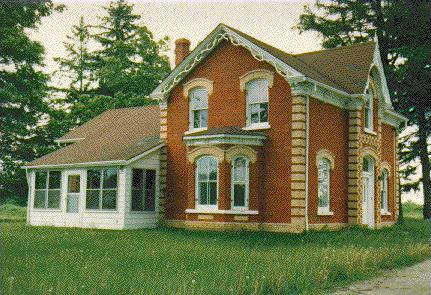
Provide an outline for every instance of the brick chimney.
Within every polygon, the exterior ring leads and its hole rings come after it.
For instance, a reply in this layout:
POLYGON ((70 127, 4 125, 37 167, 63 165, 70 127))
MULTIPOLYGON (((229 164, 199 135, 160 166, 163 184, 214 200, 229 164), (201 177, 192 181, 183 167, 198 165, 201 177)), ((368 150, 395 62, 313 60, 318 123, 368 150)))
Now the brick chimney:
POLYGON ((180 38, 175 41, 175 63, 176 67, 179 63, 181 63, 183 59, 184 59, 189 55, 190 51, 190 44, 191 44, 189 40, 184 38, 180 38))

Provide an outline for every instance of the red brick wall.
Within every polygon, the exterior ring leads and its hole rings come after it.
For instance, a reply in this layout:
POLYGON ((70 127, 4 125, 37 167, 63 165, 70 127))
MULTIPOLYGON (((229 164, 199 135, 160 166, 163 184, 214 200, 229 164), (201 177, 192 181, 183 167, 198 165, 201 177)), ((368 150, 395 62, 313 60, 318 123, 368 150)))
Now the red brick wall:
MULTIPOLYGON (((188 130, 188 102, 182 92, 182 85, 193 78, 205 78, 214 81, 214 88, 208 103, 209 113, 208 128, 224 126, 238 126, 245 127, 246 121, 246 108, 245 93, 240 90, 239 77, 250 71, 257 69, 265 69, 275 72, 269 64, 257 61, 246 49, 224 41, 178 85, 172 90, 168 105, 168 125, 167 129, 168 159, 166 213, 167 219, 185 219, 184 211, 187 207, 188 200, 187 196, 191 190, 188 186, 192 172, 189 170, 186 157, 186 149, 182 139, 184 132, 188 130)), ((287 82, 279 74, 274 74, 274 82, 273 87, 269 89, 269 122, 272 129, 262 130, 269 138, 259 153, 258 162, 255 169, 256 174, 251 173, 250 178, 258 180, 258 186, 253 187, 251 181, 250 190, 251 205, 255 204, 260 207, 262 221, 271 222, 290 222, 290 216, 290 161, 291 103, 290 88, 287 82)), ((230 184, 230 178, 224 181, 230 184)))
POLYGON ((309 103, 310 118, 309 127, 309 206, 308 214, 310 223, 338 223, 347 222, 348 213, 347 210, 347 199, 348 193, 347 188, 348 174, 348 113, 341 109, 332 105, 324 103, 316 99, 310 98, 309 103), (330 210, 335 214, 332 216, 317 216, 318 202, 318 183, 316 155, 320 149, 325 149, 330 151, 335 157, 335 165, 330 175, 330 210))
POLYGON ((395 168, 394 164, 395 158, 394 160, 395 154, 395 145, 394 141, 396 136, 394 128, 386 124, 382 124, 382 128, 381 132, 382 138, 382 149, 381 160, 387 162, 391 168, 390 175, 388 181, 388 208, 391 215, 389 216, 382 216, 382 221, 391 221, 395 220, 395 211, 394 186, 395 186, 394 182, 395 168))

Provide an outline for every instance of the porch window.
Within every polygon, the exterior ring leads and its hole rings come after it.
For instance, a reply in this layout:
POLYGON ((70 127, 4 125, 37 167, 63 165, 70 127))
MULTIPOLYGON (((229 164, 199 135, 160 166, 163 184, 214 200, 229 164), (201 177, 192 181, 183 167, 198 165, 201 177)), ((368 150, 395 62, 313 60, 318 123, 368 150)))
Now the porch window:
POLYGON ((364 126, 366 130, 371 131, 373 130, 373 94, 370 88, 372 87, 370 85, 367 91, 365 104, 364 109, 364 126))
POLYGON ((256 79, 249 81, 246 85, 247 114, 248 120, 248 125, 268 125, 268 101, 269 99, 268 80, 264 79, 256 79))
POLYGON ((197 160, 196 165, 196 180, 197 202, 198 206, 205 207, 211 207, 216 209, 217 205, 218 193, 218 162, 216 158, 211 156, 203 156, 197 160))
POLYGON ((132 200, 131 211, 155 211, 155 201, 156 179, 156 170, 132 169, 132 200))
POLYGON ((243 157, 238 157, 233 160, 232 165, 232 195, 233 203, 232 207, 243 208, 247 207, 248 203, 249 177, 249 171, 248 167, 249 163, 247 158, 243 157))
POLYGON ((201 87, 197 87, 189 90, 189 102, 190 106, 189 107, 190 111, 189 116, 190 126, 189 130, 203 129, 207 128, 208 124, 208 89, 201 87))
POLYGON ((329 211, 330 186, 330 170, 331 166, 330 161, 326 158, 321 158, 318 162, 318 213, 328 213, 329 211))
POLYGON ((34 208, 43 209, 60 209, 61 191, 61 171, 39 171, 35 173, 36 179, 35 184, 34 208))
POLYGON ((382 172, 381 181, 382 188, 381 193, 381 211, 385 213, 389 212, 388 211, 388 172, 385 168, 382 172))
POLYGON ((107 168, 105 169, 95 169, 87 170, 87 178, 86 201, 86 208, 93 210, 115 210, 117 206, 117 189, 118 168, 107 168))

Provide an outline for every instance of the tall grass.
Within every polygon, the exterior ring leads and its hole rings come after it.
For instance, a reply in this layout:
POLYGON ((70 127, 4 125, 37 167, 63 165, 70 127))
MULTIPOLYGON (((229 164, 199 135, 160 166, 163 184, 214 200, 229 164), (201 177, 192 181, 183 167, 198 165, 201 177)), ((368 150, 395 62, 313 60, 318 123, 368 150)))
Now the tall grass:
POLYGON ((26 209, 25 207, 21 207, 13 204, 5 203, 7 204, 0 205, 0 222, 3 221, 24 221, 26 217, 26 209))
POLYGON ((147 230, 121 231, 28 227, 21 223, 0 223, 0 294, 300 294, 319 294, 359 279, 364 279, 379 274, 382 270, 410 265, 430 257, 430 224, 420 220, 407 219, 405 224, 380 230, 371 230, 360 228, 350 228, 335 232, 312 232, 301 234, 285 234, 246 232, 200 232, 162 228, 147 230))

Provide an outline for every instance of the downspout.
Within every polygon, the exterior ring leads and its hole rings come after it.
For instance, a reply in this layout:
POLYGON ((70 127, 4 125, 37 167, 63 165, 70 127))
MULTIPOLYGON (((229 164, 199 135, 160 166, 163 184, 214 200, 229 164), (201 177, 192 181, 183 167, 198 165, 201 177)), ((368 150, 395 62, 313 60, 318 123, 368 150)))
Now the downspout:
POLYGON ((309 163, 309 97, 307 94, 306 99, 306 144, 305 169, 305 231, 309 231, 308 214, 308 183, 309 163))
POLYGON ((28 188, 27 211, 27 217, 26 224, 29 225, 30 223, 30 213, 31 195, 31 190, 32 190, 31 186, 31 182, 29 178, 28 169, 29 168, 25 168, 27 184, 28 184, 28 188))

